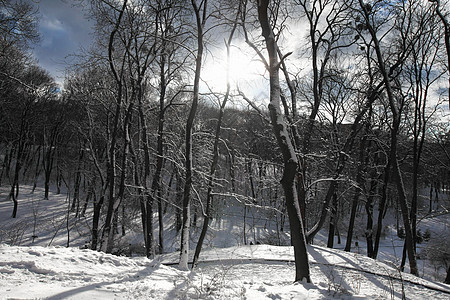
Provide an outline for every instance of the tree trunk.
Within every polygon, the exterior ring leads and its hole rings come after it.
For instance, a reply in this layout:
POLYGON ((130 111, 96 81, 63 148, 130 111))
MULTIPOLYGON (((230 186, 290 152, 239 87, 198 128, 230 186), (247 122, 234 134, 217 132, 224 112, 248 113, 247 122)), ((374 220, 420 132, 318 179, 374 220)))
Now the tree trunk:
POLYGON ((177 169, 176 165, 173 167, 177 170, 175 175, 176 179, 176 203, 175 210, 176 222, 175 224, 177 233, 181 230, 182 226, 182 209, 179 208, 182 204, 183 189, 181 188, 183 187, 182 178, 177 169))
POLYGON ((94 194, 95 193, 94 188, 95 190, 95 176, 92 180, 87 183, 87 192, 83 206, 82 211, 81 209, 80 216, 83 217, 84 217, 90 200, 94 194))
POLYGON ((334 239, 336 226, 337 216, 337 209, 338 203, 337 198, 337 194, 336 191, 333 195, 333 199, 331 209, 330 220, 328 238, 327 247, 329 248, 333 248, 334 246, 334 239))
POLYGON ((13 200, 14 208, 13 206, 12 218, 16 218, 17 214, 18 207, 18 203, 19 185, 19 173, 21 166, 21 159, 22 153, 18 153, 23 151, 19 150, 16 158, 16 164, 14 172, 14 177, 13 181, 9 195, 9 198, 13 200))
POLYGON ((13 144, 12 145, 11 143, 9 151, 6 146, 5 153, 5 155, 2 166, 2 171, 0 175, 0 186, 2 186, 2 182, 4 175, 5 177, 9 176, 10 169, 11 165, 11 161, 13 156, 13 153, 15 148, 13 144))
POLYGON ((362 172, 362 166, 360 165, 359 164, 358 168, 356 180, 357 185, 358 185, 355 189, 353 197, 350 217, 347 234, 346 244, 344 250, 348 252, 351 251, 351 247, 353 235, 354 226, 356 217, 357 208, 361 191, 361 187, 363 183, 362 172))
MULTIPOLYGON (((218 119, 216 126, 215 133, 213 148, 212 153, 212 160, 209 174, 208 183, 207 195, 206 200, 206 211, 205 211, 201 233, 194 254, 192 268, 196 267, 206 234, 211 217, 212 209, 212 204, 213 198, 212 193, 214 181, 214 177, 216 172, 218 161, 219 152, 218 147, 220 139, 220 135, 225 106, 226 106, 230 93, 229 68, 227 68, 227 76, 226 80, 227 88, 226 93, 220 107, 218 119)), ((230 49, 231 43, 235 30, 237 26, 237 19, 240 15, 240 6, 238 12, 236 15, 236 19, 229 37, 227 42, 225 42, 227 51, 227 65, 229 65, 230 57, 230 49)))
POLYGON ((269 57, 270 96, 269 111, 273 129, 279 146, 283 156, 284 168, 281 183, 284 191, 291 230, 291 238, 294 248, 295 264, 296 268, 295 277, 295 282, 305 280, 311 283, 308 255, 306 246, 306 242, 295 182, 299 165, 292 141, 280 108, 280 100, 281 94, 279 78, 279 66, 276 41, 269 19, 268 12, 269 0, 262 0, 258 2, 258 16, 269 57))
MULTIPOLYGON (((77 170, 75 174, 74 190, 74 194, 72 202, 71 211, 72 212, 74 212, 76 208, 76 214, 77 216, 78 214, 80 199, 80 195, 81 175, 81 171, 82 167, 81 166, 84 154, 84 150, 80 149, 80 152, 77 164, 77 170)), ((80 143, 80 148, 82 148, 83 147, 80 143)))
POLYGON ((386 165, 384 169, 382 192, 381 197, 379 201, 378 208, 377 229, 375 237, 374 248, 372 256, 373 259, 376 259, 378 253, 380 241, 384 215, 386 208, 387 197, 387 193, 389 178, 390 162, 390 161, 389 157, 386 165))
MULTIPOLYGON (((52 127, 50 131, 50 136, 48 136, 44 129, 44 151, 45 155, 43 156, 44 172, 45 177, 44 190, 44 198, 48 200, 49 193, 51 173, 52 173, 53 169, 54 160, 56 151, 56 144, 58 135, 58 131, 63 121, 60 120, 55 123, 57 124, 52 124, 52 127)), ((79 201, 79 199, 76 200, 79 201)))
POLYGON ((197 6, 196 0, 190 0, 194 11, 196 22, 197 47, 195 72, 193 88, 193 98, 189 114, 186 125, 185 144, 185 179, 183 197, 183 212, 180 257, 179 267, 184 270, 188 270, 189 235, 190 233, 190 210, 191 196, 192 174, 192 136, 193 126, 197 110, 199 97, 199 86, 203 55, 204 46, 203 43, 203 31, 206 19, 207 0, 204 1, 202 7, 197 6))
POLYGON ((367 28, 371 35, 373 42, 378 64, 383 80, 385 86, 390 109, 392 113, 393 124, 391 130, 390 145, 391 149, 390 153, 390 157, 394 179, 396 183, 399 199, 399 203, 401 208, 406 237, 405 241, 405 245, 407 249, 411 274, 418 275, 416 256, 414 249, 414 244, 410 220, 410 213, 408 208, 405 189, 401 172, 398 162, 397 153, 397 136, 399 129, 401 118, 399 108, 393 92, 393 88, 387 71, 385 67, 385 63, 381 52, 381 48, 375 31, 370 21, 372 18, 367 10, 368 7, 364 4, 362 0, 359 0, 360 6, 364 15, 367 28))
POLYGON ((158 235, 159 241, 158 246, 159 254, 163 254, 164 252, 164 228, 163 215, 162 196, 161 189, 159 189, 158 192, 158 222, 159 226, 158 235))
POLYGON ((41 169, 40 167, 41 147, 42 146, 39 146, 37 152, 37 158, 35 164, 35 171, 33 185, 32 192, 33 194, 37 186, 37 181, 38 181, 41 169))
POLYGON ((166 80, 166 48, 165 50, 166 44, 164 39, 161 46, 160 71, 160 81, 159 110, 158 123, 157 142, 156 165, 155 173, 154 174, 151 189, 151 194, 153 198, 153 202, 156 200, 158 204, 158 211, 159 233, 159 253, 162 254, 164 246, 163 243, 163 224, 161 190, 161 174, 164 162, 164 149, 163 145, 164 139, 165 106, 165 101, 167 85, 166 80))
POLYGON ((115 194, 116 160, 116 146, 120 112, 122 104, 122 94, 123 84, 121 76, 117 72, 113 60, 113 49, 114 37, 118 30, 127 4, 127 0, 124 0, 123 6, 119 13, 119 15, 114 28, 111 33, 109 38, 108 53, 108 57, 110 68, 114 76, 117 86, 117 92, 116 107, 114 116, 113 129, 111 133, 111 141, 109 150, 108 174, 107 178, 109 186, 108 205, 102 241, 102 251, 110 253, 113 247, 112 243, 113 231, 112 229, 114 213, 118 206, 117 200, 115 194))
POLYGON ((444 281, 444 283, 449 284, 450 284, 450 265, 447 269, 447 273, 446 277, 444 281))
POLYGON ((92 231, 91 246, 91 250, 97 250, 98 241, 99 235, 99 229, 100 214, 102 206, 104 201, 104 196, 105 198, 103 191, 102 192, 102 196, 101 194, 97 203, 97 198, 95 194, 94 195, 94 203, 93 222, 92 231))
MULTIPOLYGON (((367 216, 366 231, 365 233, 367 245, 367 256, 372 258, 373 254, 373 203, 373 196, 369 194, 366 201, 365 208, 367 216)), ((373 184, 373 180, 372 183, 370 184, 373 184)), ((372 191, 372 189, 369 190, 372 191)))
POLYGON ((27 110, 22 113, 22 118, 20 128, 19 138, 16 153, 16 161, 14 171, 14 175, 9 196, 9 198, 13 200, 14 205, 12 214, 12 218, 16 218, 17 214, 18 206, 18 200, 17 200, 19 193, 19 174, 22 167, 24 152, 26 141, 25 142, 27 128, 25 119, 27 112, 27 110))

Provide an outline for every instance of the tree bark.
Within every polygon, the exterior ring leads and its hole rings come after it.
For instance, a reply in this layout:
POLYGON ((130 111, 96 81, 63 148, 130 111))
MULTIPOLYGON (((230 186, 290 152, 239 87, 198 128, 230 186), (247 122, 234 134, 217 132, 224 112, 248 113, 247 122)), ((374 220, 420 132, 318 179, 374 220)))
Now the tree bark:
POLYGON ((283 156, 284 168, 281 183, 284 191, 291 230, 291 238, 294 248, 295 264, 296 268, 295 277, 295 281, 302 281, 311 282, 308 255, 306 246, 306 242, 295 182, 299 165, 292 141, 287 126, 280 108, 280 102, 281 94, 279 76, 279 65, 276 40, 269 19, 268 12, 269 0, 258 1, 258 17, 269 58, 270 95, 269 112, 272 125, 277 141, 283 156))
POLYGON ((201 8, 197 5, 196 0, 191 0, 191 2, 195 16, 197 33, 197 44, 196 63, 193 88, 193 98, 189 114, 186 125, 185 144, 185 179, 183 197, 183 204, 181 241, 180 258, 179 267, 184 270, 188 270, 189 237, 190 231, 190 211, 191 195, 192 173, 192 136, 193 126, 198 106, 199 94, 199 86, 203 55, 204 46, 203 43, 203 31, 206 20, 207 0, 203 1, 201 8))
POLYGON ((449 284, 450 284, 450 265, 447 269, 447 273, 446 277, 444 281, 444 283, 449 284))
POLYGON ((109 38, 108 53, 108 57, 110 68, 114 76, 117 86, 117 92, 116 107, 114 116, 113 129, 111 133, 111 140, 109 150, 108 175, 107 178, 109 185, 108 206, 102 240, 102 251, 109 253, 112 251, 112 238, 114 234, 112 229, 114 213, 118 205, 115 193, 116 161, 116 152, 117 134, 119 123, 119 117, 122 104, 122 96, 123 84, 121 74, 119 75, 116 70, 113 59, 113 46, 114 38, 118 30, 127 4, 127 0, 124 1, 114 28, 111 33, 109 38))
POLYGON ((337 209, 338 203, 337 194, 336 191, 333 195, 332 205, 331 209, 329 229, 327 247, 329 248, 333 248, 334 246, 334 240, 335 232, 337 224, 337 209))

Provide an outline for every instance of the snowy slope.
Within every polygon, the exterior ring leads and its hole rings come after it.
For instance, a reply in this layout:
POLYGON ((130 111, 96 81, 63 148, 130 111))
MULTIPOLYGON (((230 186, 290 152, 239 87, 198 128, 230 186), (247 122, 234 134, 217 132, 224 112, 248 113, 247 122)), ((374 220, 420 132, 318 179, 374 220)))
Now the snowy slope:
MULTIPOLYGON (((201 255, 198 269, 194 273, 177 270, 178 252, 165 254, 152 261, 142 257, 126 258, 83 249, 89 235, 91 221, 87 218, 73 218, 69 209, 69 201, 65 195, 51 194, 49 201, 42 199, 43 190, 38 188, 33 194, 29 186, 21 186, 18 216, 15 220, 10 218, 12 203, 5 200, 6 188, 0 188, 0 299, 208 299, 327 299, 331 298, 346 299, 360 298, 365 299, 402 299, 402 289, 408 299, 450 299, 450 290, 448 285, 429 281, 399 272, 391 265, 370 259, 363 255, 315 246, 309 246, 312 284, 294 283, 293 247, 281 247, 265 245, 241 246, 237 237, 243 232, 240 218, 215 219, 211 224, 210 239, 201 255)), ((384 247, 385 255, 395 253, 387 248, 388 244, 401 246, 402 240, 395 240, 392 235, 384 247)), ((142 238, 138 231, 129 230, 127 241, 142 238)), ((177 238, 171 237, 172 244, 168 249, 175 249, 177 238)), ((166 235, 175 234, 166 229, 166 235)), ((446 229, 448 221, 443 223, 446 229)))
POLYGON ((177 254, 166 255, 151 261, 144 258, 120 257, 84 249, 57 247, 20 247, 1 244, 0 249, 0 299, 18 298, 23 299, 196 299, 327 299, 331 298, 346 299, 354 298, 369 299, 401 299, 402 281, 407 299, 450 299, 450 288, 444 284, 434 283, 406 274, 400 274, 388 266, 359 255, 317 247, 309 247, 313 284, 293 283, 294 271, 292 247, 282 247, 263 245, 246 246, 209 250, 203 253, 199 268, 194 272, 184 272, 161 263, 170 263, 177 259, 177 254))

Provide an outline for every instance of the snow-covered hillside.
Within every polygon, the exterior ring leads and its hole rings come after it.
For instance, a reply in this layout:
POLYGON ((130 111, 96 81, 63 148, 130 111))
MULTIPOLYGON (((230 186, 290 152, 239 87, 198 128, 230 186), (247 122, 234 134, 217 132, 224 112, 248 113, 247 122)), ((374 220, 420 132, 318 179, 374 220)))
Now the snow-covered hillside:
MULTIPOLYGON (((386 263, 369 259, 362 254, 350 253, 318 246, 309 246, 309 253, 313 284, 294 283, 293 248, 288 246, 250 245, 237 245, 235 235, 239 234, 241 224, 236 220, 225 219, 213 221, 210 239, 201 255, 199 267, 194 273, 177 270, 178 252, 167 253, 151 260, 141 257, 131 257, 117 256, 84 249, 89 236, 90 219, 70 217, 66 196, 52 194, 49 200, 42 200, 40 188, 30 194, 30 186, 23 186, 20 193, 18 216, 15 220, 10 218, 12 204, 5 199, 6 189, 0 191, 0 299, 216 299, 326 299, 330 298, 347 299, 359 298, 366 299, 401 299, 403 292, 408 299, 450 299, 450 289, 448 285, 419 278, 398 271, 392 261, 393 250, 387 247, 396 245, 400 252, 402 240, 392 238, 384 240, 382 257, 386 263)), ((129 230, 126 241, 131 243, 142 237, 136 232, 129 230)), ((176 238, 172 237, 170 249, 176 249, 176 238)), ((167 230, 167 243, 172 232, 167 230)))
POLYGON ((198 299, 325 299, 329 298, 348 299, 401 299, 402 289, 408 299, 450 299, 450 288, 443 284, 426 281, 407 274, 401 274, 391 267, 359 255, 313 246, 309 246, 313 284, 293 283, 294 272, 292 248, 263 245, 246 246, 208 250, 202 255, 203 261, 195 272, 182 272, 175 267, 163 265, 176 262, 178 254, 168 255, 150 261, 144 258, 120 257, 84 249, 59 247, 26 247, 8 246, 4 244, 0 246, 0 299, 18 298, 24 299, 198 299))

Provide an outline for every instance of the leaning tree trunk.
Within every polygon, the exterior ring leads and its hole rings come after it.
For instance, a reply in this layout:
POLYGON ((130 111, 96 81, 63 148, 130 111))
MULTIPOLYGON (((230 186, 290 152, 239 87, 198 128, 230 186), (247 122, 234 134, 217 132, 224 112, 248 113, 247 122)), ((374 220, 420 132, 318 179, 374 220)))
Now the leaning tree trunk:
POLYGON ((397 186, 398 196, 402 214, 404 227, 406 236, 405 241, 405 245, 409 260, 411 274, 418 275, 416 255, 414 248, 414 243, 411 226, 409 211, 404 184, 397 156, 397 147, 398 141, 397 137, 401 119, 400 110, 394 95, 393 87, 386 66, 381 50, 381 47, 374 28, 371 23, 372 17, 367 9, 367 7, 362 0, 359 1, 360 6, 364 15, 366 27, 372 37, 374 48, 376 54, 378 66, 385 86, 390 109, 391 110, 393 122, 391 130, 390 143, 390 159, 393 173, 393 177, 397 186))
POLYGON ((291 238, 294 249, 295 262, 296 270, 295 281, 304 281, 311 282, 308 257, 306 242, 300 209, 297 196, 296 182, 297 171, 300 166, 294 148, 287 126, 280 108, 280 102, 281 94, 279 78, 279 65, 276 40, 269 19, 268 12, 269 0, 262 0, 258 2, 258 16, 269 57, 270 95, 269 112, 274 133, 283 156, 284 168, 281 183, 284 191, 291 230, 291 238))

